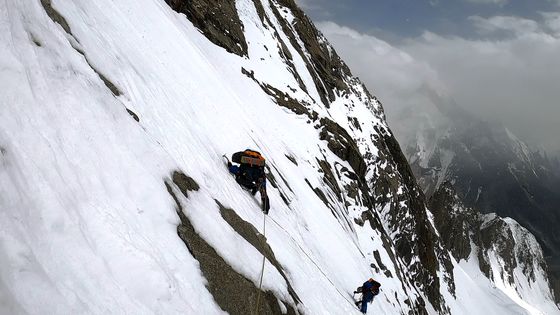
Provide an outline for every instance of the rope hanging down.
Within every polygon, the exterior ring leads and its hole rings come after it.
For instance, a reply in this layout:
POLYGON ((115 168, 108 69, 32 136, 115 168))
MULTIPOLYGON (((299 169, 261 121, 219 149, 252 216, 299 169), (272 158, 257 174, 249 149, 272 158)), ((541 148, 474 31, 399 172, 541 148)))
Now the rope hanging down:
MULTIPOLYGON (((318 271, 322 273, 325 278, 331 284, 341 297, 349 303, 353 307, 355 306, 353 302, 349 301, 348 299, 338 288, 315 262, 298 243, 277 221, 271 218, 274 224, 275 224, 287 234, 288 236, 309 260, 310 262, 314 264, 318 271)), ((258 315, 260 303, 260 298, 264 273, 265 261, 265 257, 263 253, 261 270, 259 280, 259 286, 257 296, 257 300, 255 310, 253 314, 258 315)), ((263 213, 263 230, 262 235, 266 238, 266 219, 267 215, 263 213)))
POLYGON ((333 287, 338 293, 338 294, 343 298, 353 307, 356 305, 346 297, 338 288, 333 282, 326 274, 298 243, 290 234, 287 230, 282 227, 278 222, 271 217, 272 223, 273 223, 279 228, 285 232, 286 234, 301 251, 307 258, 317 269, 333 287))
MULTIPOLYGON (((260 298, 261 293, 262 283, 264 274, 265 260, 265 256, 263 252, 262 261, 261 271, 260 273, 259 286, 257 296, 256 306, 254 314, 258 315, 260 298)), ((263 211, 263 231, 262 235, 266 238, 266 216, 267 216, 263 211)))

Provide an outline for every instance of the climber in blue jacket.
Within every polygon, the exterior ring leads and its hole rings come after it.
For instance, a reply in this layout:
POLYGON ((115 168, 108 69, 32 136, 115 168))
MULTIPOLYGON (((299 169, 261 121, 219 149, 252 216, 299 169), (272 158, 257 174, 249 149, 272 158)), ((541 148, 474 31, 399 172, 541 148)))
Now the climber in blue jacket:
POLYGON ((370 277, 355 293, 362 292, 362 300, 355 303, 360 309, 361 312, 365 314, 367 311, 367 304, 371 302, 375 296, 379 294, 379 289, 381 285, 380 283, 371 278, 370 277))
POLYGON ((262 204, 262 209, 265 214, 269 213, 270 205, 266 190, 265 158, 258 152, 253 150, 247 149, 244 151, 237 152, 232 155, 232 161, 235 163, 239 163, 239 165, 232 164, 228 158, 227 165, 231 174, 235 175, 236 180, 241 186, 250 191, 252 195, 255 195, 258 190, 260 192, 262 204))

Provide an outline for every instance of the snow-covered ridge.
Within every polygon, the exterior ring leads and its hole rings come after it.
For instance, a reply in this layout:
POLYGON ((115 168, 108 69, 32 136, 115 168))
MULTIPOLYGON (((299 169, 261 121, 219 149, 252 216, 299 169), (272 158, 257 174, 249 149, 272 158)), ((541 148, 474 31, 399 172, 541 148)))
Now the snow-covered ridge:
POLYGON ((495 215, 485 215, 481 226, 482 240, 482 246, 476 250, 484 251, 487 258, 488 272, 493 283, 497 288, 532 314, 546 314, 558 312, 558 307, 552 303, 554 297, 551 291, 544 258, 541 248, 533 235, 511 218, 501 218, 495 215))
POLYGON ((47 0, 25 1, 9 0, 0 4, 0 80, 3 89, 0 105, 0 313, 19 314, 117 313, 144 314, 239 314, 256 306, 262 255, 265 261, 260 312, 270 314, 357 314, 350 293, 371 275, 384 285, 369 312, 389 314, 445 314, 493 310, 495 314, 523 310, 524 304, 489 288, 491 294, 472 297, 469 293, 490 282, 472 281, 483 274, 455 262, 439 236, 410 169, 386 123, 380 103, 351 74, 335 52, 292 1, 236 0, 216 7, 203 0, 188 2, 148 0, 124 1, 47 0), (272 208, 266 224, 266 238, 262 237, 263 216, 255 199, 238 187, 223 165, 221 155, 248 147, 260 150, 267 157, 272 208), (217 275, 213 263, 223 272, 217 275), (196 13, 188 4, 198 5, 196 13))
POLYGON ((464 267, 484 274, 492 287, 513 300, 531 314, 541 314, 558 313, 558 308, 554 302, 554 298, 548 277, 546 265, 541 248, 533 235, 511 218, 503 218, 493 213, 483 215, 474 209, 466 206, 454 190, 452 184, 447 181, 430 199, 430 209, 434 212, 435 222, 448 248, 457 262, 464 267))

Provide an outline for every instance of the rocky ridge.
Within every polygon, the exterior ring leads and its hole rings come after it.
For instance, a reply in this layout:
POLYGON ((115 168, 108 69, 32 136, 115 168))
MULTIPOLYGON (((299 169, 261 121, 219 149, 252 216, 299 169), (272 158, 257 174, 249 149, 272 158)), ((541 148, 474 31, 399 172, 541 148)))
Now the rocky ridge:
MULTIPOLYGON (((445 181, 429 200, 429 207, 434 215, 434 221, 446 246, 457 261, 473 259, 478 261, 479 268, 486 276, 501 285, 513 288, 520 299, 527 299, 527 286, 531 287, 538 286, 536 277, 547 275, 547 266, 540 246, 533 235, 513 219, 500 217, 495 214, 484 214, 464 204, 451 183, 445 181), (522 273, 526 278, 517 276, 522 273)), ((548 291, 550 300, 554 298, 552 292, 548 291)))

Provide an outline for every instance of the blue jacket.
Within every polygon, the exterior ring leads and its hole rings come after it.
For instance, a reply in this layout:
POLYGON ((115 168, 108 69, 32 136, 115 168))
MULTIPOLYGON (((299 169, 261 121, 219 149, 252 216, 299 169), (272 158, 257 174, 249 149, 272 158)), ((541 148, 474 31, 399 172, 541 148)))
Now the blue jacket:
POLYGON ((373 282, 367 281, 363 284, 362 288, 362 292, 371 291, 373 287, 373 282))
POLYGON ((244 165, 238 166, 232 164, 229 168, 230 173, 234 174, 236 177, 239 176, 256 184, 261 179, 261 186, 266 189, 266 177, 264 171, 264 169, 260 168, 249 167, 244 165))
POLYGON ((239 167, 240 166, 234 165, 233 164, 229 166, 229 169, 230 173, 234 174, 235 175, 239 175, 240 170, 239 167))
POLYGON ((362 289, 363 294, 365 294, 370 295, 368 294, 377 295, 379 292, 379 287, 382 285, 376 281, 375 280, 371 281, 368 280, 363 284, 362 289))

